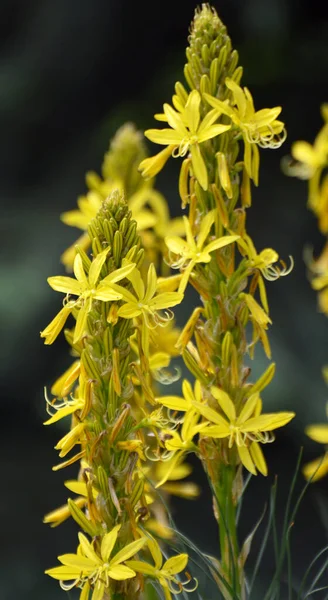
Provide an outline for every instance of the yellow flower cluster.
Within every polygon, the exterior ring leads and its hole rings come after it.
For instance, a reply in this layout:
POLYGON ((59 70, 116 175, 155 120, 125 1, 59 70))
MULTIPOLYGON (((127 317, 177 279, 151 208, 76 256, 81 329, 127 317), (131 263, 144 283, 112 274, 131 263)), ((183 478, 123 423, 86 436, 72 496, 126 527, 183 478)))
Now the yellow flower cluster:
POLYGON ((242 470, 267 475, 267 465, 260 445, 274 441, 273 431, 292 420, 294 412, 263 413, 260 394, 272 380, 275 368, 272 362, 257 382, 250 382, 251 370, 246 364, 247 356, 253 357, 256 344, 260 341, 269 360, 271 353, 267 332, 270 320, 265 280, 273 281, 291 271, 271 247, 258 252, 246 230, 246 208, 251 206, 251 180, 258 185, 259 147, 276 148, 286 136, 283 122, 277 120, 281 107, 255 111, 250 91, 240 86, 242 70, 225 29, 215 11, 205 4, 194 16, 184 72, 188 89, 178 81, 172 101, 156 119, 167 123, 169 128, 148 130, 145 137, 166 147, 155 156, 147 159, 140 137, 131 124, 120 130, 106 155, 101 178, 88 174, 89 193, 78 201, 78 209, 65 214, 62 220, 85 231, 75 246, 63 255, 66 266, 73 268, 74 276, 49 277, 49 286, 65 295, 63 308, 41 334, 48 345, 54 341, 70 317, 73 327, 64 331, 76 360, 53 386, 54 401, 47 398, 50 424, 71 415, 71 429, 56 446, 63 461, 54 467, 55 471, 80 460, 79 478, 65 484, 77 497, 44 518, 54 527, 71 515, 80 527, 78 551, 58 557, 61 565, 46 571, 66 589, 80 587, 80 600, 114 598, 141 598, 149 577, 160 585, 167 600, 174 594, 195 589, 188 572, 181 578, 189 560, 185 552, 164 560, 158 540, 170 537, 156 489, 190 498, 198 494, 195 485, 181 481, 191 472, 183 460, 191 452, 200 458, 214 494, 214 510, 219 526, 221 551, 220 574, 229 587, 237 577, 237 597, 243 597, 245 582, 243 571, 244 560, 237 537, 237 505, 243 489, 242 470), (188 215, 171 223, 166 202, 153 187, 152 177, 162 169, 170 156, 183 157, 179 180, 179 191, 184 209, 188 206, 188 215), (182 381, 182 395, 161 395, 157 382, 168 383, 175 377, 165 371, 179 353, 195 382, 182 381), (200 301, 180 332, 173 325, 171 308, 182 303, 189 284, 199 293, 200 301), (78 446, 78 450, 70 459, 66 456, 78 446), (178 273, 169 275, 169 267, 178 273))
MULTIPOLYGON (((271 322, 265 283, 289 273, 293 265, 288 268, 273 249, 267 248, 258 253, 246 229, 246 208, 251 205, 251 181, 258 185, 259 148, 278 148, 286 137, 284 122, 277 120, 282 107, 255 110, 251 93, 240 85, 243 70, 238 65, 238 56, 216 12, 206 4, 196 13, 191 30, 184 73, 188 89, 180 82, 176 83, 172 104, 164 104, 163 113, 155 115, 156 119, 167 124, 170 128, 146 130, 145 136, 152 141, 167 147, 158 154, 143 160, 140 167, 145 177, 159 173, 170 156, 183 158, 179 180, 179 191, 183 208, 189 207, 188 216, 184 216, 185 236, 168 235, 165 239, 168 263, 181 274, 178 291, 185 293, 189 284, 198 292, 201 302, 191 315, 182 331, 177 344, 186 365, 195 380, 194 388, 185 380, 182 386, 182 396, 156 397, 157 402, 167 408, 171 426, 164 431, 164 451, 159 449, 161 461, 169 461, 172 469, 189 453, 194 453, 201 459, 214 493, 214 505, 220 531, 221 553, 221 571, 230 585, 237 570, 241 598, 244 588, 241 557, 236 532, 236 508, 242 489, 242 466, 255 475, 258 471, 266 476, 268 470, 260 445, 273 441, 273 430, 285 425, 294 417, 293 412, 263 413, 260 392, 271 382, 274 372, 273 362, 257 382, 249 383, 251 371, 245 364, 245 355, 253 356, 256 343, 260 340, 269 359, 271 354, 267 331, 271 322), (252 340, 248 339, 247 329, 250 322, 253 331, 252 340), (241 157, 240 142, 244 143, 241 157)), ((170 473, 168 469, 157 486, 163 485, 170 473)))
MULTIPOLYGON (((184 584, 177 575, 185 569, 188 559, 186 553, 173 556, 164 564, 156 537, 172 538, 172 534, 163 515, 163 507, 154 493, 154 486, 163 476, 163 468, 159 471, 157 463, 146 461, 147 449, 159 441, 159 431, 170 425, 162 409, 155 406, 156 379, 165 378, 165 371, 176 351, 167 351, 177 339, 178 333, 172 325, 171 307, 181 302, 183 293, 173 291, 160 291, 154 264, 144 268, 145 256, 137 230, 137 225, 121 192, 117 190, 104 200, 95 217, 88 224, 89 243, 92 252, 89 257, 80 245, 76 245, 73 265, 74 277, 62 276, 50 277, 48 281, 51 287, 65 295, 63 308, 41 334, 47 344, 53 343, 69 318, 73 318, 73 327, 64 331, 76 359, 71 366, 52 386, 53 400, 46 398, 50 417, 44 424, 51 425, 71 415, 71 430, 59 440, 56 446, 62 461, 52 468, 58 470, 80 461, 79 479, 65 482, 66 488, 78 496, 45 516, 45 521, 55 527, 72 516, 81 529, 77 553, 59 556, 61 565, 48 570, 48 574, 59 581, 64 590, 79 587, 81 600, 100 600, 109 594, 124 594, 128 597, 138 597, 143 590, 146 577, 157 579, 163 588, 167 598, 171 598, 171 591, 187 589, 191 578, 184 584), (141 550, 146 561, 156 556, 155 565, 137 560, 141 550), (126 562, 132 557, 137 566, 133 569, 126 562)), ((190 472, 190 468, 181 461, 170 470, 165 492, 193 498, 199 493, 195 484, 181 482, 190 472)))
MULTIPOLYGON (((315 140, 313 145, 305 141, 297 141, 292 146, 292 155, 296 162, 290 165, 287 173, 309 181, 308 206, 317 218, 320 232, 327 237, 328 233, 328 104, 322 104, 321 111, 324 123, 315 140)), ((320 311, 328 317, 328 243, 327 239, 324 248, 320 256, 315 260, 311 260, 308 265, 311 277, 311 284, 314 290, 318 290, 318 302, 320 311)), ((328 455, 326 450, 325 455, 307 464, 304 468, 304 474, 306 478, 315 481, 328 473, 328 455)), ((316 442, 324 444, 328 450, 328 425, 318 424, 306 428, 307 435, 316 442)), ((323 369, 324 377, 328 383, 327 372, 327 367, 323 369)))
POLYGON ((137 230, 142 239, 143 247, 149 255, 149 259, 158 264, 158 254, 163 246, 163 238, 169 231, 178 234, 183 233, 182 218, 170 219, 168 206, 163 195, 153 188, 154 180, 145 181, 138 171, 139 162, 146 156, 146 150, 141 132, 137 131, 133 124, 127 123, 120 128, 111 142, 109 150, 105 155, 102 167, 102 178, 96 172, 88 172, 86 176, 87 194, 79 197, 77 203, 77 208, 61 214, 62 221, 69 226, 75 227, 83 231, 82 235, 62 254, 62 261, 68 270, 72 269, 75 256, 75 248, 76 244, 86 251, 90 248, 90 239, 87 233, 89 223, 95 217, 103 202, 113 190, 119 190, 128 201, 128 205, 137 224, 137 230))

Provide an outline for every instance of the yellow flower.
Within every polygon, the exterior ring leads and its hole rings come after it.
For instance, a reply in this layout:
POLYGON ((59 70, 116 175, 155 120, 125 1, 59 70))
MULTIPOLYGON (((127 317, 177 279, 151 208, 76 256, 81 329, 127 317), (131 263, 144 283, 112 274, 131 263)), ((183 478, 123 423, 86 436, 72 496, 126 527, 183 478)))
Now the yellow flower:
POLYGON ((292 146, 292 154, 293 158, 300 162, 305 170, 302 173, 302 178, 309 178, 313 176, 317 170, 326 166, 328 162, 328 124, 325 124, 317 136, 313 145, 305 141, 296 141, 292 146))
POLYGON ((85 382, 84 377, 80 377, 80 382, 77 396, 70 395, 70 398, 66 397, 50 401, 46 395, 47 411, 51 416, 48 420, 44 422, 44 425, 49 425, 54 423, 65 417, 74 413, 79 410, 84 411, 89 409, 91 405, 90 390, 91 382, 85 382), (53 414, 52 410, 53 408, 55 411, 53 414))
POLYGON ((280 261, 282 268, 273 265, 280 259, 278 254, 273 248, 265 248, 258 254, 251 238, 247 234, 238 242, 245 250, 249 261, 248 265, 252 268, 256 268, 260 270, 264 278, 270 281, 274 281, 280 277, 288 275, 292 270, 294 265, 292 257, 290 255, 290 266, 287 268, 286 264, 282 260, 280 261))
POLYGON ((277 148, 286 140, 286 134, 283 122, 276 120, 281 111, 281 107, 277 107, 255 111, 252 95, 247 88, 242 89, 239 85, 230 78, 226 78, 225 84, 233 94, 233 101, 234 107, 225 102, 213 97, 208 94, 204 94, 204 97, 210 105, 219 111, 230 117, 232 121, 240 130, 242 134, 245 148, 244 153, 244 162, 249 177, 253 179, 255 185, 258 185, 259 157, 258 145, 264 148, 277 148), (282 133, 281 137, 275 137, 282 133))
POLYGON ((183 216, 187 239, 185 240, 177 236, 166 236, 165 242, 169 250, 180 257, 172 264, 172 268, 185 268, 179 287, 179 292, 184 292, 191 274, 195 265, 201 263, 208 263, 211 259, 211 252, 230 244, 240 238, 238 235, 232 235, 224 236, 212 241, 205 246, 204 245, 209 234, 215 219, 215 209, 205 215, 201 222, 199 233, 195 241, 188 218, 183 216))
POLYGON ((49 285, 55 290, 66 294, 67 303, 54 319, 40 335, 45 338, 45 344, 52 344, 60 332, 73 308, 79 308, 73 341, 74 344, 78 342, 86 330, 88 313, 91 309, 93 300, 109 301, 122 299, 122 294, 115 291, 113 284, 123 279, 135 268, 135 264, 127 264, 123 267, 109 274, 98 283, 99 277, 107 256, 109 248, 97 255, 91 263, 88 276, 86 274, 83 265, 81 256, 77 254, 74 261, 74 272, 76 279, 64 276, 57 276, 48 278, 49 285), (79 297, 74 301, 68 300, 71 294, 79 297))
POLYGON ((166 463, 166 468, 163 467, 164 474, 162 478, 155 487, 157 488, 163 485, 171 476, 175 469, 181 462, 183 456, 192 451, 197 452, 197 446, 193 441, 194 437, 204 429, 208 424, 207 422, 199 423, 199 413, 194 410, 188 410, 185 414, 180 433, 175 430, 164 430, 163 435, 165 442, 165 446, 168 451, 167 458, 170 458, 169 463, 166 463))
POLYGON ((247 306, 250 311, 252 319, 259 325, 265 329, 267 329, 267 325, 273 323, 267 314, 257 302, 251 294, 246 294, 246 293, 242 295, 245 299, 247 306))
POLYGON ((62 398, 68 395, 80 373, 80 361, 76 359, 72 364, 54 383, 51 388, 51 393, 55 396, 62 398))
MULTIPOLYGON (((303 472, 306 478, 308 479, 312 478, 312 481, 315 481, 325 476, 328 472, 328 452, 326 452, 325 455, 320 457, 309 463, 303 468, 303 472)), ((313 440, 319 443, 323 444, 328 445, 328 424, 316 424, 308 426, 305 430, 305 433, 313 440)))
POLYGON ((145 354, 148 355, 149 343, 149 330, 159 325, 165 324, 170 316, 168 313, 165 318, 159 315, 158 311, 170 308, 180 303, 183 298, 183 294, 176 292, 169 292, 156 294, 157 282, 156 270, 152 263, 148 270, 146 288, 138 269, 128 273, 127 277, 131 282, 136 295, 125 289, 120 286, 115 286, 120 293, 126 303, 118 309, 118 316, 127 319, 142 317, 142 344, 145 354))
MULTIPOLYGON (((48 570, 44 572, 60 582, 73 581, 68 585, 63 584, 63 589, 70 589, 76 586, 83 586, 89 582, 94 586, 92 600, 102 600, 105 592, 109 585, 111 579, 120 581, 134 577, 136 575, 135 571, 122 563, 136 554, 144 545, 146 541, 145 537, 128 544, 119 551, 111 558, 111 554, 117 540, 119 530, 121 526, 117 525, 108 533, 103 536, 101 542, 100 557, 95 551, 92 545, 82 533, 78 534, 80 544, 77 554, 65 554, 57 558, 63 564, 48 570)), ((83 598, 83 589, 79 599, 83 598)))
POLYGON ((206 419, 215 424, 207 426, 200 435, 216 438, 229 438, 229 447, 236 445, 240 460, 246 469, 256 476, 256 469, 267 476, 267 466, 259 443, 265 443, 273 441, 274 437, 269 432, 285 425, 296 415, 292 412, 285 412, 261 414, 261 401, 258 394, 252 394, 247 400, 238 416, 234 405, 228 394, 219 388, 212 386, 211 391, 212 395, 216 398, 224 416, 203 403, 193 402, 194 406, 206 419))
POLYGON ((189 577, 186 582, 182 582, 174 576, 185 570, 188 562, 188 554, 180 554, 170 558, 163 563, 163 557, 159 546, 153 537, 149 537, 147 542, 154 561, 154 565, 152 565, 143 561, 137 561, 133 560, 127 561, 127 565, 134 570, 145 575, 158 580, 159 583, 163 588, 165 600, 171 600, 171 593, 176 594, 185 591, 194 591, 195 587, 191 590, 186 589, 186 585, 191 582, 189 577))
POLYGON ((169 146, 152 157, 147 158, 142 161, 139 166, 139 170, 140 170, 144 178, 150 178, 154 177, 162 170, 170 156, 171 156, 175 146, 170 144, 169 146))
MULTIPOLYGON (((200 108, 201 96, 197 90, 193 90, 189 95, 187 102, 181 113, 177 112, 168 104, 164 104, 164 109, 165 119, 172 129, 162 129, 164 130, 152 129, 148 130, 144 133, 147 138, 156 143, 169 146, 173 148, 172 155, 175 157, 183 157, 190 150, 193 170, 196 178, 203 189, 207 191, 208 185, 208 176, 206 166, 200 148, 200 144, 230 129, 230 125, 214 124, 218 117, 217 111, 210 111, 200 123, 200 108)), ((145 160, 140 165, 141 169, 145 170, 145 160)), ((146 167, 150 167, 150 159, 147 159, 146 167)), ((162 156, 165 162, 166 154, 162 156)), ((157 161, 160 163, 159 155, 157 161)))

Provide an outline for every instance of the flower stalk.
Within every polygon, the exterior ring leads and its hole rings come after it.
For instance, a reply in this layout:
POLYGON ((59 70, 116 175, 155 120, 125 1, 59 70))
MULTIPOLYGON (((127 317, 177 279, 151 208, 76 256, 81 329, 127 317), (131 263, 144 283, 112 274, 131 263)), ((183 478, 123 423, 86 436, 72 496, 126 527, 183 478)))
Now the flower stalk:
MULTIPOLYGON (((267 357, 271 358, 267 329, 271 322, 264 279, 274 280, 290 271, 284 263, 279 268, 277 252, 268 248, 258 254, 246 230, 246 209, 251 206, 251 181, 258 186, 259 147, 277 148, 286 136, 283 122, 276 120, 282 108, 255 110, 251 93, 240 85, 242 70, 225 27, 214 10, 206 3, 196 12, 191 28, 184 72, 187 88, 180 81, 176 84, 171 106, 164 103, 164 114, 154 115, 157 120, 166 122, 172 129, 148 130, 144 133, 149 139, 170 148, 172 156, 184 158, 180 170, 179 189, 183 208, 189 207, 188 216, 184 218, 186 240, 176 236, 167 236, 165 240, 168 249, 167 262, 181 273, 179 289, 183 293, 189 283, 200 295, 201 305, 194 311, 183 330, 178 342, 185 364, 196 380, 195 394, 184 394, 185 401, 173 397, 157 399, 172 410, 183 411, 183 421, 180 432, 172 432, 165 445, 170 457, 180 460, 184 453, 195 452, 201 460, 213 491, 214 513, 218 523, 221 555, 219 588, 225 598, 232 597, 228 589, 233 589, 238 598, 246 598, 244 566, 245 558, 241 550, 237 532, 236 513, 243 487, 242 466, 253 474, 267 474, 267 468, 260 444, 274 440, 272 430, 285 425, 295 413, 262 414, 262 401, 259 394, 271 381, 275 364, 270 365, 258 382, 250 383, 251 370, 244 361, 248 353, 253 358, 256 343, 261 342, 267 357), (253 332, 250 342, 246 330, 250 324, 253 332)), ((141 163, 140 167, 146 177, 150 164, 155 169, 160 165, 158 155, 141 163)))

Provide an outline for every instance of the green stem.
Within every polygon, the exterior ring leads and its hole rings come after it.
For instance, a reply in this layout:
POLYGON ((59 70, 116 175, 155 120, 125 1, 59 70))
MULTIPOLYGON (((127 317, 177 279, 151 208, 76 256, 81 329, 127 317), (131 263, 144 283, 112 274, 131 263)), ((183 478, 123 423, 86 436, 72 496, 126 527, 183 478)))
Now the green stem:
POLYGON ((218 508, 218 514, 219 534, 221 554, 221 563, 223 574, 238 596, 240 593, 240 583, 242 580, 240 570, 238 563, 239 551, 239 547, 237 535, 236 512, 236 506, 233 497, 233 484, 235 477, 235 467, 231 465, 225 465, 221 470, 220 480, 214 489, 218 508))

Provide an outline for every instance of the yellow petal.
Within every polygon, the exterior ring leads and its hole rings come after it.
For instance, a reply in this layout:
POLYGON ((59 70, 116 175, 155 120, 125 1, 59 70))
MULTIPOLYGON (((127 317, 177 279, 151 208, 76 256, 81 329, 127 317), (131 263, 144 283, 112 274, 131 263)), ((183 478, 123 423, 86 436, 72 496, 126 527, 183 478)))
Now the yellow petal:
POLYGON ((91 600, 103 600, 104 596, 105 588, 105 584, 104 580, 100 579, 98 579, 94 587, 94 588, 91 600))
POLYGON ((152 262, 148 269, 147 278, 147 285, 146 292, 144 296, 144 303, 147 304, 155 294, 157 286, 157 277, 155 267, 153 263, 152 262))
POLYGON ((165 292, 158 295, 154 297, 149 301, 149 305, 152 309, 157 310, 161 310, 175 306, 180 303, 183 299, 183 294, 179 292, 165 292))
MULTIPOLYGON (((168 465, 166 471, 160 481, 156 484, 155 489, 159 488, 161 486, 169 479, 172 472, 174 472, 176 465, 180 464, 181 458, 182 454, 183 456, 183 451, 181 452, 177 452, 174 457, 170 460, 168 465)), ((178 439, 180 439, 178 434, 176 434, 178 439)), ((172 434, 174 433, 173 431, 172 434)))
POLYGON ((55 396, 59 397, 63 397, 67 395, 78 377, 80 372, 80 360, 75 360, 72 364, 54 383, 51 388, 51 393, 55 396))
POLYGON ((88 558, 81 555, 75 554, 67 554, 59 556, 58 555, 58 559, 63 565, 75 568, 80 570, 78 571, 85 573, 85 574, 90 573, 95 570, 95 565, 94 561, 88 558))
MULTIPOLYGON (((192 482, 183 482, 179 483, 173 482, 166 482, 163 486, 163 491, 171 495, 182 498, 187 499, 195 499, 199 497, 201 491, 198 485, 192 482)), ((172 531, 170 530, 171 533, 170 538, 172 535, 172 531)), ((172 475, 170 479, 171 481, 172 475)), ((147 525, 148 527, 148 520, 147 525)))
POLYGON ((46 574, 57 580, 64 581, 79 579, 81 572, 79 568, 75 568, 71 566, 70 567, 63 565, 46 570, 45 573, 46 574))
POLYGON ((228 88, 233 92, 234 99, 236 104, 237 104, 238 110, 240 114, 240 117, 242 120, 246 113, 246 105, 247 107, 245 95, 241 87, 234 81, 230 78, 226 78, 225 83, 228 88))
POLYGON ((212 386, 211 391, 212 395, 217 399, 221 408, 231 422, 236 419, 236 414, 235 407, 233 403, 228 394, 218 387, 212 386))
POLYGON ((65 305, 46 328, 40 333, 40 337, 45 338, 45 344, 49 345, 53 343, 61 331, 65 324, 67 319, 73 308, 75 303, 73 302, 65 305))
POLYGON ((79 540, 83 554, 96 565, 101 565, 102 563, 101 559, 100 558, 95 552, 92 545, 88 540, 85 535, 80 532, 79 531, 78 536, 79 540))
POLYGON ((74 279, 70 277, 64 276, 56 276, 52 277, 49 277, 47 280, 50 286, 55 290, 67 294, 71 294, 79 296, 82 290, 80 282, 79 282, 74 279))
POLYGON ((108 286, 102 282, 101 282, 97 288, 97 292, 93 296, 95 300, 100 300, 104 302, 112 301, 116 301, 122 299, 122 294, 119 292, 115 290, 109 285, 108 286))
POLYGON ((145 136, 151 141, 158 144, 165 145, 179 145, 183 138, 182 134, 175 130, 171 129, 165 129, 161 130, 155 129, 150 129, 145 132, 145 136))
POLYGON ((306 464, 303 468, 303 473, 306 478, 315 481, 325 476, 328 472, 328 453, 306 464))
POLYGON ((256 301, 251 294, 246 294, 244 295, 246 303, 250 311, 252 316, 259 325, 265 326, 269 323, 273 323, 269 317, 262 308, 256 301))
POLYGON ((137 302, 133 303, 135 304, 129 303, 127 303, 120 307, 118 311, 118 317, 120 317, 128 319, 136 317, 142 313, 141 309, 138 306, 137 302))
POLYGON ((166 573, 170 576, 179 573, 185 569, 187 565, 188 561, 188 554, 180 554, 175 556, 168 559, 164 564, 162 570, 163 574, 164 572, 166 573))
POLYGON ((235 116, 235 112, 231 106, 226 102, 221 101, 214 97, 204 92, 203 96, 210 105, 217 110, 219 114, 225 114, 234 120, 235 116))
POLYGON ((193 90, 189 95, 184 111, 184 116, 188 125, 190 131, 195 134, 198 127, 200 118, 200 114, 199 110, 201 99, 199 92, 197 90, 193 90))
POLYGON ((252 172, 252 178, 254 182, 255 185, 258 186, 259 172, 260 156, 258 147, 256 144, 252 144, 252 168, 251 166, 252 172))
POLYGON ((89 282, 91 287, 95 287, 99 277, 109 251, 109 247, 102 252, 97 255, 92 262, 89 271, 89 282))
POLYGON ((89 582, 87 580, 83 585, 79 600, 89 600, 90 588, 89 582))
POLYGON ((140 272, 138 269, 134 269, 128 276, 129 281, 131 282, 134 290, 139 300, 143 299, 145 295, 145 286, 140 272))
POLYGON ((79 495, 87 497, 87 486, 85 482, 83 481, 72 480, 68 480, 64 482, 65 487, 69 490, 79 495))
POLYGON ((221 426, 224 428, 229 427, 229 425, 225 419, 220 415, 216 411, 202 403, 193 401, 193 404, 194 408, 202 415, 211 422, 221 426))
POLYGON ((198 139, 200 139, 203 133, 210 127, 211 127, 221 114, 221 113, 222 112, 215 108, 214 108, 208 112, 202 121, 197 131, 197 135, 198 139))
MULTIPOLYGON (((191 384, 190 383, 187 379, 185 379, 182 384, 182 390, 185 400, 190 407, 192 403, 195 399, 191 384)), ((197 401, 201 401, 201 393, 200 396, 196 398, 197 401)), ((198 382, 196 380, 195 387, 198 382)))
POLYGON ((162 169, 165 165, 170 156, 171 156, 175 146, 174 145, 170 145, 164 149, 160 152, 152 157, 144 159, 140 164, 138 169, 140 170, 144 178, 151 178, 156 176, 162 169))
POLYGON ((251 456, 252 459, 255 465, 258 470, 262 475, 267 476, 268 471, 265 459, 262 450, 260 446, 257 442, 253 442, 250 447, 249 449, 251 456))
POLYGON ((87 285, 87 278, 84 270, 83 263, 81 255, 77 253, 74 260, 73 268, 74 274, 76 278, 80 285, 81 289, 83 289, 88 286, 87 285))
POLYGON ((248 175, 251 179, 253 177, 252 166, 252 151, 251 144, 248 140, 246 136, 245 135, 243 136, 244 142, 244 165, 248 175))
POLYGON ((240 424, 248 420, 254 412, 258 402, 259 396, 257 393, 253 393, 248 399, 242 409, 239 415, 237 420, 238 424, 240 424))
POLYGON ((108 533, 103 536, 101 543, 101 555, 104 562, 107 562, 110 556, 117 539, 119 530, 120 530, 121 526, 122 525, 117 525, 108 533))
POLYGON ((266 431, 270 431, 283 426, 287 424, 296 414, 292 412, 280 412, 278 413, 269 413, 258 416, 250 419, 240 426, 241 431, 247 432, 266 431))
POLYGON ((230 434, 230 429, 228 425, 228 424, 224 425, 219 425, 207 426, 201 431, 201 435, 207 437, 212 437, 216 439, 222 439, 229 436, 230 434))
POLYGON ((249 451, 247 447, 245 446, 237 446, 239 456, 242 463, 247 470, 254 475, 258 474, 257 473, 252 459, 249 451))
MULTIPOLYGON (((135 571, 124 565, 117 565, 113 567, 112 567, 108 570, 108 574, 112 579, 117 580, 124 580, 135 577, 136 574, 135 571)), ((101 596, 98 600, 102 600, 103 596, 101 596)))
MULTIPOLYGON (((62 523, 66 520, 71 517, 71 513, 69 509, 68 504, 66 504, 46 514, 43 519, 43 523, 50 524, 51 527, 56 527, 62 523)), ((79 508, 83 508, 86 503, 86 498, 80 497, 75 499, 75 502, 79 508)))
POLYGON ((176 236, 168 236, 166 237, 165 238, 165 243, 171 252, 175 253, 176 254, 181 255, 185 254, 188 250, 188 246, 187 242, 180 237, 176 236))
POLYGON ((190 148, 191 154, 193 171, 195 176, 202 188, 206 191, 208 188, 208 176, 206 166, 198 144, 192 144, 190 148))
MULTIPOLYGON (((180 140, 184 138, 188 133, 186 128, 184 125, 180 114, 172 108, 169 104, 165 103, 163 107, 166 118, 168 123, 173 130, 177 130, 173 132, 179 135, 180 140)), ((145 132, 146 137, 148 137, 147 132, 145 132)), ((170 131, 172 130, 167 130, 170 131)))
POLYGON ((113 283, 120 281, 131 274, 135 270, 136 266, 134 263, 128 263, 111 273, 107 276, 101 281, 100 285, 105 285, 113 283))
POLYGON ((219 135, 231 129, 231 125, 216 124, 209 127, 200 134, 197 135, 198 142, 201 143, 218 136, 219 135))
POLYGON ((297 160, 308 165, 314 169, 317 165, 317 159, 316 154, 312 146, 308 142, 302 141, 298 141, 293 144, 291 149, 293 157, 297 160))
POLYGON ((253 115, 253 120, 257 125, 259 127, 271 124, 274 120, 275 121, 278 116, 281 112, 282 108, 278 106, 270 109, 262 109, 256 112, 254 116, 253 115))
POLYGON ((74 401, 67 403, 67 405, 66 405, 61 408, 57 410, 51 418, 44 422, 44 425, 50 425, 71 414, 82 408, 83 404, 79 402, 72 402, 74 401))
POLYGON ((68 432, 64 437, 60 439, 58 443, 56 444, 55 449, 60 449, 61 451, 59 455, 61 458, 67 455, 70 450, 78 443, 80 443, 80 437, 84 430, 86 425, 85 423, 79 423, 68 432))
POLYGON ((212 225, 214 224, 216 211, 214 208, 213 210, 209 211, 202 219, 199 233, 197 237, 197 251, 201 251, 206 240, 210 232, 212 225))
POLYGON ((166 407, 172 410, 182 411, 186 411, 189 409, 190 405, 188 401, 183 398, 176 396, 165 396, 157 398, 156 397, 156 401, 166 407))
POLYGON ((155 577, 156 577, 156 569, 151 565, 143 561, 137 561, 131 560, 125 563, 135 571, 143 574, 148 575, 155 577))
POLYGON ((83 336, 87 330, 87 325, 88 307, 85 303, 80 309, 78 313, 75 329, 74 331, 73 344, 76 344, 83 336))
POLYGON ((111 569, 113 566, 125 561, 133 556, 138 553, 140 549, 144 546, 147 540, 146 536, 141 538, 131 543, 126 546, 117 553, 110 562, 111 569))
POLYGON ((209 253, 217 249, 219 249, 228 245, 241 238, 237 235, 226 235, 228 236, 223 236, 211 242, 204 248, 203 252, 205 253, 209 253))
POLYGON ((326 424, 315 424, 317 425, 312 425, 308 426, 305 430, 306 435, 312 439, 313 440, 319 443, 328 444, 328 425, 326 424))

